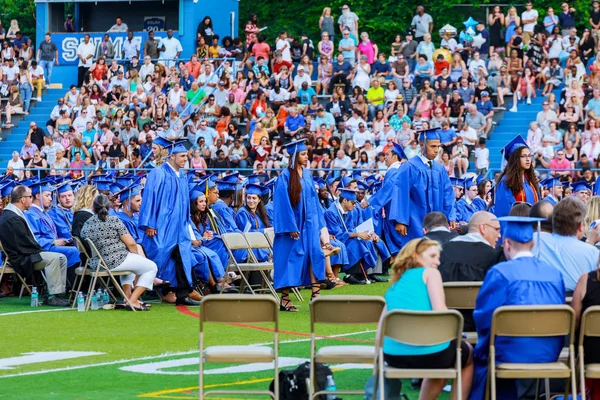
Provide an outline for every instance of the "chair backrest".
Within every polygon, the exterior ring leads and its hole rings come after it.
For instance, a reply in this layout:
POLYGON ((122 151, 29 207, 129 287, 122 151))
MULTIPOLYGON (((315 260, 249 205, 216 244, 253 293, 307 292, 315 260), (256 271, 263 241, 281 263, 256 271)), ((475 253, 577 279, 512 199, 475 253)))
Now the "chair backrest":
POLYGON ((383 345, 382 341, 385 336, 405 344, 419 346, 429 346, 441 344, 462 337, 463 321, 462 315, 457 310, 431 311, 420 311, 394 310, 387 313, 383 319, 381 328, 382 334, 380 337, 379 347, 383 345))
POLYGON ((248 249, 248 244, 242 233, 231 232, 233 233, 229 233, 223 234, 222 233, 221 238, 228 249, 232 251, 237 250, 244 249, 248 249))
POLYGON ((98 268, 103 268, 107 270, 109 270, 109 268, 105 261, 99 252, 97 248, 92 240, 88 238, 85 238, 85 243, 87 243, 89 247, 90 251, 90 255, 92 259, 97 257, 99 261, 98 264, 98 268))
POLYGON ((359 324, 378 323, 382 313, 385 309, 386 305, 384 298, 379 296, 321 296, 312 300, 310 304, 311 320, 311 331, 314 331, 314 324, 318 323, 327 324, 359 324))
POLYGON ((259 295, 251 296, 235 294, 224 294, 219 296, 207 296, 202 299, 200 313, 201 325, 205 322, 232 323, 260 323, 271 322, 278 326, 278 318, 279 304, 271 295, 259 295))
POLYGON ((264 248, 270 249, 271 247, 264 234, 260 232, 245 232, 244 236, 249 246, 253 249, 266 249, 264 248))
POLYGON ((82 242, 80 238, 76 236, 73 236, 74 242, 80 253, 83 253, 89 260, 90 256, 88 250, 82 242))
POLYGON ((582 346, 584 342, 584 336, 596 337, 600 337, 600 306, 592 306, 585 310, 582 316, 580 328, 580 332, 579 345, 582 346))
MULTIPOLYGON (((536 305, 532 306, 522 305, 516 306, 502 306, 495 310, 492 320, 490 344, 493 345, 495 336, 522 337, 542 337, 565 336, 575 332, 575 315, 574 311, 570 306, 564 305, 536 305)), ((570 337, 571 344, 574 341, 573 334, 570 337)))
POLYGON ((274 240, 275 237, 274 230, 268 230, 264 232, 265 236, 269 242, 271 246, 271 248, 273 248, 274 240))
POLYGON ((476 301, 482 282, 444 282, 444 286, 445 300, 446 304, 449 309, 459 309, 467 310, 475 308, 476 301))

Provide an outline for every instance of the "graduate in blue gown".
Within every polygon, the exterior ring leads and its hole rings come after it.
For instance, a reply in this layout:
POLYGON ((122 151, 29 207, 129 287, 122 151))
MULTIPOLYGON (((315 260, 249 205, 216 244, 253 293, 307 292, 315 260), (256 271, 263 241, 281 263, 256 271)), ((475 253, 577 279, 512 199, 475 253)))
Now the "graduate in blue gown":
POLYGON ((67 260, 67 264, 68 268, 76 266, 80 263, 80 255, 77 247, 73 246, 68 240, 59 238, 56 226, 47 211, 52 203, 52 188, 46 185, 45 181, 41 181, 31 186, 33 199, 33 203, 29 210, 24 213, 33 234, 42 249, 46 251, 60 253, 66 256, 67 260))
MULTIPOLYGON (((269 190, 259 184, 247 184, 245 188, 245 205, 239 208, 235 216, 235 218, 238 228, 243 232, 259 232, 264 234, 265 230, 271 228, 266 211, 262 203, 261 197, 269 190)), ((253 249, 253 252, 259 262, 269 261, 270 253, 269 249, 253 249)))
POLYGON ((119 194, 122 207, 120 211, 116 212, 116 216, 121 220, 137 244, 141 244, 144 233, 139 227, 139 212, 141 208, 142 200, 142 188, 137 185, 124 188, 119 194))
POLYGON ((475 212, 479 211, 483 211, 476 205, 474 201, 478 196, 478 190, 477 185, 475 181, 471 179, 467 179, 464 183, 464 196, 459 199, 456 203, 455 209, 456 207, 457 212, 460 216, 459 222, 468 223, 475 212))
MULTIPOLYGON (((333 247, 341 248, 338 254, 329 256, 333 275, 334 275, 337 280, 339 269, 344 271, 349 267, 348 265, 349 261, 346 247, 343 242, 336 238, 334 234, 328 231, 330 236, 330 242, 333 247)), ((326 182, 321 178, 314 178, 317 188, 317 193, 322 209, 323 214, 331 203, 330 196, 326 182)))
POLYGON ((147 257, 155 262, 158 268, 158 277, 171 283, 177 298, 176 303, 183 305, 199 305, 199 302, 193 300, 188 296, 192 290, 192 264, 191 241, 189 226, 190 222, 188 180, 182 169, 187 165, 187 150, 182 143, 172 143, 169 147, 169 158, 167 162, 151 171, 148 175, 144 190, 144 199, 140 210, 139 221, 139 228, 144 232, 141 242, 147 257))
POLYGON ((548 201, 554 206, 562 199, 563 191, 563 187, 558 177, 553 177, 543 180, 540 184, 548 191, 548 195, 543 198, 544 201, 548 201))
POLYGON ((285 145, 290 159, 289 167, 283 170, 276 183, 274 194, 274 228, 275 232, 274 253, 274 288, 282 290, 282 295, 280 309, 286 311, 297 311, 290 301, 288 289, 294 287, 311 285, 313 297, 318 296, 320 291, 320 281, 325 280, 325 257, 321 247, 321 241, 320 237, 325 224, 315 189, 315 185, 311 172, 304 169, 308 161, 308 152, 303 140, 285 145))
POLYGON ((395 180, 396 185, 393 192, 389 214, 386 214, 400 236, 400 243, 404 244, 413 239, 423 237, 422 223, 423 219, 428 213, 436 211, 444 213, 448 219, 451 230, 455 228, 455 194, 447 173, 443 166, 435 160, 438 154, 440 143, 438 129, 430 129, 420 133, 421 154, 412 158, 402 166, 395 180))
MULTIPOLYGON (((488 271, 478 295, 473 316, 477 328, 478 340, 474 353, 475 369, 470 399, 477 400, 484 399, 488 373, 488 360, 490 341, 490 330, 494 311, 501 306, 518 305, 556 305, 565 303, 565 289, 562 275, 559 270, 534 257, 532 251, 534 244, 534 233, 532 222, 542 221, 546 219, 523 217, 499 217, 502 231, 504 253, 508 261, 497 264, 488 271)), ((509 363, 513 362, 536 363, 553 362, 557 360, 564 343, 564 337, 524 338, 496 337, 495 342, 497 363, 509 363)), ((512 380, 497 379, 497 399, 517 399, 516 382, 512 380)))
POLYGON ((587 204, 590 198, 592 192, 591 187, 586 181, 579 181, 575 182, 571 185, 572 189, 572 194, 577 197, 581 199, 584 203, 585 204, 587 204))
POLYGON ((503 155, 507 162, 495 192, 495 215, 500 217, 509 215, 510 210, 515 202, 525 202, 533 205, 539 201, 538 189, 538 182, 536 177, 532 160, 533 156, 524 139, 519 134, 503 148, 503 155))
POLYGON ((75 198, 73 189, 68 182, 57 187, 58 202, 47 212, 54 222, 57 229, 58 238, 72 240, 71 229, 73 221, 73 215, 72 206, 73 208, 75 198))
POLYGON ((479 180, 479 176, 477 182, 478 192, 478 196, 473 200, 473 204, 477 207, 478 211, 487 211, 488 207, 488 202, 491 201, 491 197, 490 193, 493 188, 493 182, 489 179, 483 179, 479 180))
MULTIPOLYGON (((348 267, 356 267, 361 262, 365 270, 376 266, 377 262, 377 257, 375 248, 368 232, 355 232, 356 227, 352 212, 354 210, 356 202, 356 191, 347 189, 342 189, 341 194, 338 200, 332 202, 329 208, 325 211, 324 216, 329 232, 345 244, 349 257, 348 267)), ((361 281, 360 273, 354 272, 356 279, 361 281)))
POLYGON ((361 201, 361 208, 365 209, 371 206, 374 214, 379 214, 382 208, 385 218, 382 213, 381 229, 389 251, 394 256, 400 251, 402 244, 402 238, 395 228, 395 222, 389 219, 391 205, 396 186, 396 182, 403 160, 408 159, 399 143, 394 143, 394 146, 386 152, 385 159, 385 163, 388 168, 384 177, 382 187, 367 200, 361 201))
POLYGON ((270 226, 274 225, 273 219, 274 211, 274 204, 272 199, 275 183, 277 179, 278 178, 274 178, 269 181, 265 183, 265 186, 268 190, 268 201, 269 202, 265 201, 265 210, 266 210, 270 226))

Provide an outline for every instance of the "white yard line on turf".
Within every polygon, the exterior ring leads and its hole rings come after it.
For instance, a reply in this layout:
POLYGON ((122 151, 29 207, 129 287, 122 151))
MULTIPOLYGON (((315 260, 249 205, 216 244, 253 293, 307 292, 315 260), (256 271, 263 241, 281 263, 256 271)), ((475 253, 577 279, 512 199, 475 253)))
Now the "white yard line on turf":
MULTIPOLYGON (((142 361, 160 358, 180 356, 192 354, 198 354, 198 350, 191 350, 193 351, 166 353, 156 356, 149 356, 137 358, 119 360, 101 363, 91 364, 58 368, 36 371, 26 372, 7 375, 0 375, 0 379, 5 378, 43 374, 67 371, 112 365, 121 364, 137 361, 142 361)), ((375 330, 367 330, 363 331, 333 335, 329 335, 330 338, 350 336, 375 332, 375 330)), ((282 344, 308 342, 312 339, 309 338, 302 339, 297 339, 282 341, 279 342, 280 346, 282 344)), ((265 343, 259 343, 251 344, 248 346, 260 346, 273 344, 273 342, 267 342, 265 343)), ((317 340, 322 340, 327 338, 317 338, 317 340)))
POLYGON ((50 309, 38 310, 24 311, 14 312, 0 313, 0 317, 4 316, 17 315, 35 313, 51 312, 66 311, 73 311, 77 309, 67 308, 61 308, 59 309, 50 309))

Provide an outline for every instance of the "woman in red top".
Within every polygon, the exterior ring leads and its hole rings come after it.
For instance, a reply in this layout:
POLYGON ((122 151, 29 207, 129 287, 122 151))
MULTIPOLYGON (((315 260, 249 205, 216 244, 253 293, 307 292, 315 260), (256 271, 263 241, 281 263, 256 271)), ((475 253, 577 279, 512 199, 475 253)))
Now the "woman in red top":
POLYGON ((258 164, 262 164, 265 169, 267 166, 267 160, 270 156, 272 147, 268 137, 261 137, 260 145, 253 149, 256 153, 256 157, 253 168, 256 169, 258 164))
POLYGON ((252 120, 258 119, 264 117, 268 108, 267 103, 267 95, 262 91, 258 98, 253 101, 251 105, 250 111, 252 120))
POLYGON ((97 60, 90 68, 89 72, 91 73, 96 83, 101 84, 103 76, 107 74, 108 68, 105 60, 102 56, 97 59, 97 60))

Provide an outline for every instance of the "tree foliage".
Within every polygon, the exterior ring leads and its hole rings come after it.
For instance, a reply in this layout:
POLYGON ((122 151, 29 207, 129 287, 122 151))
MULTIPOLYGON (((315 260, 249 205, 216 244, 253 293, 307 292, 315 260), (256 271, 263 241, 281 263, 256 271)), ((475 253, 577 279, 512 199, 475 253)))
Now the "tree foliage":
MULTIPOLYGON (((497 1, 483 0, 471 5, 469 1, 457 0, 436 0, 399 2, 395 0, 319 0, 297 1, 249 0, 242 0, 240 4, 239 21, 240 35, 244 36, 243 31, 250 13, 256 13, 261 27, 267 26, 266 34, 269 42, 273 43, 280 30, 285 29, 292 36, 298 36, 305 31, 316 44, 320 37, 318 22, 324 7, 330 7, 337 27, 337 19, 341 13, 342 5, 346 4, 359 16, 359 30, 368 32, 372 40, 383 50, 388 51, 397 33, 403 34, 409 26, 418 5, 424 5, 427 12, 433 17, 434 25, 433 41, 437 44, 440 40, 438 33, 440 28, 446 24, 451 24, 460 31, 465 27, 462 23, 471 16, 477 20, 486 20, 486 8, 498 3, 497 1)), ((575 0, 570 2, 571 6, 577 9, 577 20, 580 25, 587 24, 591 4, 590 0, 575 0)), ((548 7, 553 7, 557 15, 560 11, 560 1, 534 0, 534 6, 538 11, 542 22, 548 7)), ((524 6, 517 6, 519 16, 524 10, 524 6)), ((502 12, 506 15, 509 7, 502 7, 502 12)), ((340 35, 336 27, 336 42, 340 35)), ((525 0, 516 3, 524 5, 525 0)))
POLYGON ((16 19, 23 34, 29 37, 35 42, 36 24, 38 29, 42 29, 42 25, 37 23, 35 18, 36 16, 36 8, 33 0, 0 0, 0 19, 2 23, 2 27, 6 30, 8 30, 11 20, 16 19))

